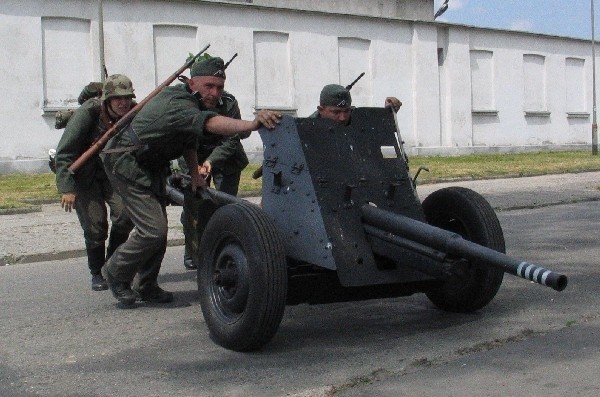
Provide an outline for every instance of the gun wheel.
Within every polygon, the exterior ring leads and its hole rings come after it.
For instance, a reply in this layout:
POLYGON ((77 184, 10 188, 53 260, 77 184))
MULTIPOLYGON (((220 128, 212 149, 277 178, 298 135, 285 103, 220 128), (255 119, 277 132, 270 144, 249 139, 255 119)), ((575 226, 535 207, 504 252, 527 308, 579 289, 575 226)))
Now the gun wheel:
POLYGON ((284 245, 276 227, 261 209, 251 204, 234 203, 220 207, 211 218, 206 227, 201 240, 202 263, 198 270, 198 285, 203 316, 208 326, 211 339, 225 348, 237 351, 249 351, 258 349, 271 340, 278 328, 284 312, 287 290, 287 269, 284 245))
MULTIPOLYGON (((423 209, 428 223, 434 226, 460 234, 463 238, 503 253, 505 252, 505 243, 501 226, 493 209, 487 201, 480 195, 472 190, 460 187, 449 187, 437 191, 428 196, 423 202, 423 209)), ((502 282, 504 273, 498 269, 469 261, 466 273, 455 276, 434 285, 426 291, 426 296, 438 307, 449 312, 472 312, 485 306, 494 298, 502 282)))

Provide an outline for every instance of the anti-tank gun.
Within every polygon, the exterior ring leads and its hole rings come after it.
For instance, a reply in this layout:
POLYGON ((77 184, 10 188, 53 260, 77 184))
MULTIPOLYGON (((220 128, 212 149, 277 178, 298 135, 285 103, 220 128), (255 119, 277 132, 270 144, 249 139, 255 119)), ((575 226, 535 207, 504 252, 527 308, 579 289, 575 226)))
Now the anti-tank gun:
POLYGON ((526 261, 513 259, 505 255, 505 241, 498 218, 487 201, 476 192, 460 187, 443 188, 429 195, 422 203, 419 199, 397 136, 397 128, 391 110, 377 108, 358 108, 353 111, 351 121, 347 127, 325 119, 284 117, 275 131, 260 130, 264 146, 262 208, 225 194, 208 190, 214 209, 200 242, 202 261, 198 271, 198 281, 202 311, 213 340, 227 348, 240 351, 257 349, 269 341, 277 331, 286 304, 321 303, 401 296, 423 292, 440 309, 455 312, 472 312, 484 307, 493 299, 501 285, 504 273, 510 273, 560 291, 567 286, 567 277, 526 261))

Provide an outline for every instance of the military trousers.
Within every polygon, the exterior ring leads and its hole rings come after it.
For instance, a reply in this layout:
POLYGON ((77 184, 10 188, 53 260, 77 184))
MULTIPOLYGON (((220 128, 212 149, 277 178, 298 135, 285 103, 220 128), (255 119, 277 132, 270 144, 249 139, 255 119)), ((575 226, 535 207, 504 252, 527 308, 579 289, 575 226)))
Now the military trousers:
POLYGON ((241 170, 230 174, 225 174, 219 170, 215 170, 211 175, 214 185, 216 190, 235 196, 237 196, 241 175, 241 170))
POLYGON ((151 190, 121 179, 117 175, 107 172, 113 186, 121 196, 134 228, 128 239, 117 248, 105 266, 110 275, 117 281, 130 284, 134 282, 136 276, 135 287, 141 290, 157 285, 157 279, 167 246, 167 237, 168 225, 166 209, 164 201, 151 190))
MULTIPOLYGON (((201 254, 198 249, 204 229, 210 217, 216 209, 212 202, 195 197, 186 191, 184 195, 184 204, 180 219, 183 227, 185 242, 185 256, 193 259, 196 263, 200 263, 201 258, 201 254)), ((241 176, 241 170, 232 174, 225 174, 217 170, 212 175, 213 180, 216 190, 236 196, 241 176)))
POLYGON ((108 220, 109 214, 111 223, 111 233, 117 233, 121 235, 127 235, 133 228, 133 224, 129 218, 126 211, 121 197, 113 189, 108 179, 96 179, 87 190, 76 190, 76 197, 75 208, 84 236, 86 249, 93 249, 104 245, 107 238, 109 225, 108 220))

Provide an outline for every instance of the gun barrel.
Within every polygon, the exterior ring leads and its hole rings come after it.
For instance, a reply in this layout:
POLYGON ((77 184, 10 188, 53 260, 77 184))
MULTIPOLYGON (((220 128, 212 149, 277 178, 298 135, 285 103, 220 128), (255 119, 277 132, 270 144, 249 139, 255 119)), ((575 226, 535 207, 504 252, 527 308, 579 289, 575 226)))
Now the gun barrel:
POLYGON ((168 184, 166 186, 166 194, 169 199, 174 203, 180 206, 184 206, 184 193, 176 188, 168 184))
POLYGON ((566 276, 544 268, 538 265, 515 259, 489 248, 464 239, 460 235, 410 218, 405 216, 380 209, 366 203, 362 208, 362 219, 366 224, 433 249, 454 256, 477 261, 482 264, 496 267, 506 272, 551 288, 561 292, 566 288, 568 281, 566 276))
MULTIPOLYGON (((197 196, 213 202, 218 206, 234 203, 246 202, 245 200, 223 192, 218 191, 212 188, 205 189, 198 189, 196 193, 197 196)), ((177 184, 172 176, 167 178, 165 190, 167 196, 170 200, 178 205, 184 206, 184 188, 177 184)), ((188 184, 190 180, 190 176, 186 174, 182 174, 178 176, 188 184)))

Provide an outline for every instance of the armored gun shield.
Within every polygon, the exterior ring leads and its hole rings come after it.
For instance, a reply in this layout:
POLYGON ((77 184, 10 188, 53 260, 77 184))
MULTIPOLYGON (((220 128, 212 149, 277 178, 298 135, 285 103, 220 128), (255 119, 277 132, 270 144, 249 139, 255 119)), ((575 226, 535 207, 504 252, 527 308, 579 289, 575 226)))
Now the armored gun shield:
POLYGON ((357 108, 348 126, 320 118, 295 119, 285 118, 276 132, 261 131, 265 149, 263 171, 263 207, 284 235, 286 254, 291 259, 335 271, 342 287, 368 286, 386 284, 407 284, 419 281, 433 280, 437 282, 421 288, 439 306, 458 311, 471 311, 486 305, 498 291, 504 271, 559 290, 566 288, 567 277, 539 266, 507 257, 501 226, 492 208, 482 196, 468 189, 453 187, 436 191, 421 204, 408 171, 408 166, 400 147, 393 115, 389 110, 377 108, 357 108), (433 291, 442 291, 436 299, 433 291))
MULTIPOLYGON (((342 286, 356 286, 391 283, 427 279, 425 275, 405 267, 383 270, 376 260, 370 244, 367 240, 361 219, 361 205, 365 203, 424 222, 425 217, 399 147, 393 115, 388 109, 374 108, 356 108, 350 124, 342 125, 327 119, 315 118, 295 119, 285 116, 276 131, 261 131, 264 148, 263 179, 263 209, 271 215, 282 232, 288 257, 336 271, 342 286)), ((418 262, 420 258, 407 249, 405 259, 418 262)))

